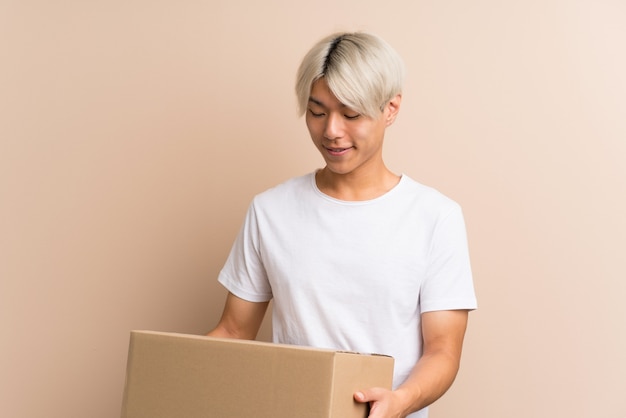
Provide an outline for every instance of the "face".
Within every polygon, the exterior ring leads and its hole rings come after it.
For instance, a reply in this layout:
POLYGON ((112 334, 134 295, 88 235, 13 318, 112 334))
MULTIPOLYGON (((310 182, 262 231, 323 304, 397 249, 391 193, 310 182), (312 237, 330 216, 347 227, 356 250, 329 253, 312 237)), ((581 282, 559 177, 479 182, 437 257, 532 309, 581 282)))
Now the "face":
POLYGON ((382 148, 385 130, 394 120, 398 110, 400 96, 389 102, 377 117, 373 118, 362 115, 340 102, 329 89, 324 78, 320 78, 312 86, 306 117, 306 123, 313 142, 322 155, 326 163, 326 169, 335 174, 343 175, 356 174, 376 174, 376 170, 384 169, 382 157, 382 148))

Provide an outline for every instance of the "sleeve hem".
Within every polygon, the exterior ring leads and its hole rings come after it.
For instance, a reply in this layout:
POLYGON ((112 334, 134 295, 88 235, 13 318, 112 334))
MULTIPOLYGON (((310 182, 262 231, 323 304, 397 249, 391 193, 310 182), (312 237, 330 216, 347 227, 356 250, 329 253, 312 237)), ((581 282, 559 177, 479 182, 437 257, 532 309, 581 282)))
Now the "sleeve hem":
POLYGON ((226 277, 220 276, 217 281, 223 286, 231 293, 238 297, 247 301, 254 302, 269 302, 272 298, 272 294, 262 293, 258 293, 250 292, 246 290, 242 289, 235 285, 226 277))
POLYGON ((429 302, 422 302, 420 312, 421 313, 436 311, 453 310, 477 310, 477 303, 475 299, 464 299, 466 300, 457 299, 455 300, 445 300, 429 302))

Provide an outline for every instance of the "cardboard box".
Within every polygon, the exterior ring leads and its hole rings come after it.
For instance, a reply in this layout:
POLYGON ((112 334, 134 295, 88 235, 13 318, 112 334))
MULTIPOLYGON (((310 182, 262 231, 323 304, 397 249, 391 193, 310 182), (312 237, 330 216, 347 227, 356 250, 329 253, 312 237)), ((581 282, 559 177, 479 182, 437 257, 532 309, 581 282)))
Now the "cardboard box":
POLYGON ((367 406, 353 401, 353 394, 356 390, 372 387, 392 388, 393 358, 387 356, 362 354, 249 341, 223 339, 200 336, 134 330, 131 334, 121 418, 367 418, 367 406))

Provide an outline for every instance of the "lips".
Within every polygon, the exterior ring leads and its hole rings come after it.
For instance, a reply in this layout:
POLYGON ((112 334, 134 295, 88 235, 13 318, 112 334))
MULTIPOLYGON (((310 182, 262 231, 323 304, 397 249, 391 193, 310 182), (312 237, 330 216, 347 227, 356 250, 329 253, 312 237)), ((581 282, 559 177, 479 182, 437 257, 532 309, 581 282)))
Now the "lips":
POLYGON ((340 156, 346 154, 350 149, 351 151, 352 147, 346 148, 330 148, 326 147, 326 149, 330 155, 335 156, 340 156))

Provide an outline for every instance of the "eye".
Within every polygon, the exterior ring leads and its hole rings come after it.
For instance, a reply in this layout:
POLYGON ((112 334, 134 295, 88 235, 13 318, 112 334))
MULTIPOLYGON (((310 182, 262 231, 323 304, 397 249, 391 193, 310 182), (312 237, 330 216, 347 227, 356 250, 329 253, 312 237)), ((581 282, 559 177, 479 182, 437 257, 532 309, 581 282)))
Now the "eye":
POLYGON ((351 115, 345 114, 344 117, 349 120, 354 120, 358 119, 361 115, 359 114, 351 115))
POLYGON ((311 116, 314 117, 321 117, 325 115, 323 112, 315 112, 311 109, 309 108, 308 110, 311 116))

